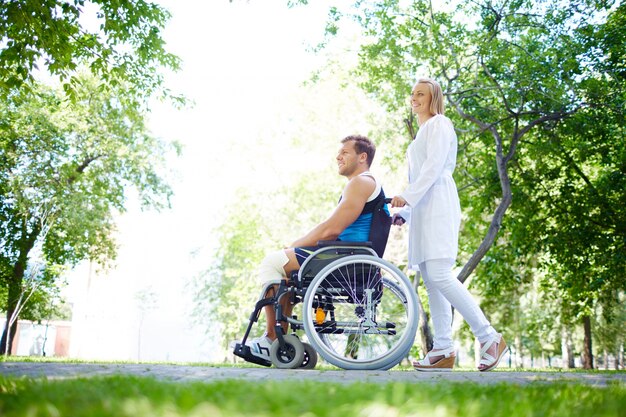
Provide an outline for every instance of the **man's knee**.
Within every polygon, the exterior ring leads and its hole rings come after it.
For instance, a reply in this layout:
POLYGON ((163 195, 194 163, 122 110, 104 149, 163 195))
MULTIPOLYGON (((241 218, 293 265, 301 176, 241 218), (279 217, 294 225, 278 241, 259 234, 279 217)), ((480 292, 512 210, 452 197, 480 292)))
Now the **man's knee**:
POLYGON ((285 272, 284 267, 290 261, 284 250, 280 250, 271 253, 266 256, 261 263, 258 270, 258 282, 263 283, 270 281, 279 280, 285 277, 285 272))

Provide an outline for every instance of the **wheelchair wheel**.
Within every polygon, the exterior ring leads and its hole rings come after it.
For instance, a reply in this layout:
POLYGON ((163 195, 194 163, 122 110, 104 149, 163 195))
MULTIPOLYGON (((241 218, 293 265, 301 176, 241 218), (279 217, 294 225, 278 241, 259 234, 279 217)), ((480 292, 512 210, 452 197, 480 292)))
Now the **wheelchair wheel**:
POLYGON ((318 360, 318 356, 316 351, 311 345, 307 343, 303 343, 304 351, 304 358, 302 364, 300 365, 300 369, 314 369, 316 365, 318 360))
POLYGON ((273 365, 282 369, 292 369, 297 368, 303 363, 304 357, 304 347, 302 342, 294 335, 284 335, 285 345, 282 349, 277 338, 270 347, 270 359, 273 365))
POLYGON ((316 351, 328 362, 341 368, 356 370, 389 369, 398 364, 408 353, 413 344, 418 324, 417 301, 415 290, 409 280, 398 268, 382 259, 367 255, 353 255, 336 260, 319 272, 308 287, 303 301, 303 324, 309 341, 316 351))

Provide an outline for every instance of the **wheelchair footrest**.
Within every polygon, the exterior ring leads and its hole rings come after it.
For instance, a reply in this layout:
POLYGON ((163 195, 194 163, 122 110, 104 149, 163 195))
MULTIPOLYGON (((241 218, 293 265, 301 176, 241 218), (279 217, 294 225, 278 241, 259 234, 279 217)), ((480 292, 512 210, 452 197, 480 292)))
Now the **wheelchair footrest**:
POLYGON ((251 353, 249 346, 244 345, 237 343, 233 351, 233 354, 242 358, 248 362, 254 363, 263 366, 269 367, 273 364, 269 361, 259 357, 251 353))

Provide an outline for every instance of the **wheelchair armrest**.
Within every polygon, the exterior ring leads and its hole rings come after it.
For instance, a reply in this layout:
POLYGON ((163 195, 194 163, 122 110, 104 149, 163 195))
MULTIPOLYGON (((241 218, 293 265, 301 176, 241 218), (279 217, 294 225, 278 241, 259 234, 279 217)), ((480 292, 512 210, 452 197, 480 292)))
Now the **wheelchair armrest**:
POLYGON ((360 247, 368 247, 372 248, 373 246, 372 242, 370 241, 351 242, 345 241, 318 241, 317 244, 318 247, 322 247, 335 246, 341 247, 346 246, 355 247, 353 246, 360 247))

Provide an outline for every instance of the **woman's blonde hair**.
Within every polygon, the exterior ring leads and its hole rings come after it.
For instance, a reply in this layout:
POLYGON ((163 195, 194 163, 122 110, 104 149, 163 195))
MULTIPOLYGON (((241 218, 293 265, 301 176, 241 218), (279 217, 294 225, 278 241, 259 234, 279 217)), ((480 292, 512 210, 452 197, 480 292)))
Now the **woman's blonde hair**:
POLYGON ((429 78, 419 78, 416 85, 421 83, 429 85, 429 90, 431 94, 430 112, 435 115, 438 114, 445 114, 445 109, 444 98, 442 90, 438 82, 433 79, 429 78))

